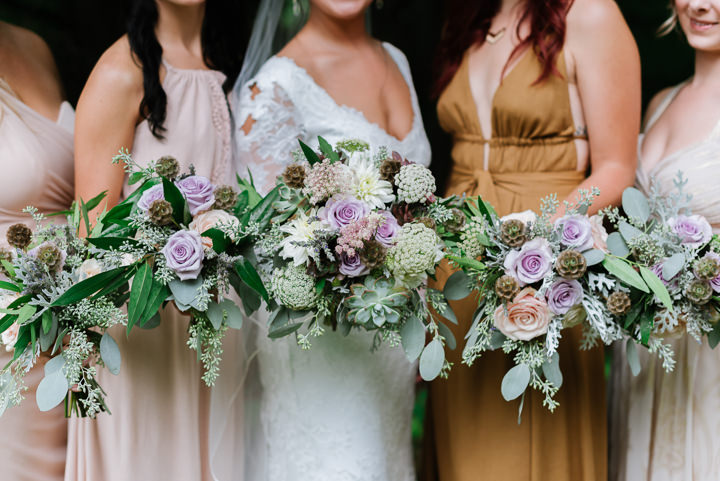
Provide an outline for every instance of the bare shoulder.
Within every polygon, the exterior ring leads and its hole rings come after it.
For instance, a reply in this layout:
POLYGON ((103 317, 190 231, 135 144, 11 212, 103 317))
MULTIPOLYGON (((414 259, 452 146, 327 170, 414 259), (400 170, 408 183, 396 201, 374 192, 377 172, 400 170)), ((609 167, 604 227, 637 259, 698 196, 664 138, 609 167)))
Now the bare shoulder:
POLYGON ((141 66, 134 59, 126 36, 123 36, 107 49, 99 59, 92 71, 85 88, 101 87, 116 93, 121 93, 141 99, 143 92, 143 78, 141 66))
POLYGON ((619 8, 614 0, 575 0, 570 9, 567 16, 567 29, 569 35, 583 33, 585 37, 590 35, 594 32, 606 32, 612 29, 623 28, 627 28, 624 18, 619 8))
POLYGON ((648 119, 650 119, 660 107, 670 93, 674 87, 668 87, 663 89, 654 95, 648 105, 646 109, 643 124, 645 126, 647 125, 648 119))
POLYGON ((43 38, 34 32, 25 28, 5 23, 3 26, 3 36, 6 41, 4 42, 7 47, 6 54, 13 63, 21 62, 37 73, 52 76, 59 84, 59 76, 57 69, 51 50, 43 38))

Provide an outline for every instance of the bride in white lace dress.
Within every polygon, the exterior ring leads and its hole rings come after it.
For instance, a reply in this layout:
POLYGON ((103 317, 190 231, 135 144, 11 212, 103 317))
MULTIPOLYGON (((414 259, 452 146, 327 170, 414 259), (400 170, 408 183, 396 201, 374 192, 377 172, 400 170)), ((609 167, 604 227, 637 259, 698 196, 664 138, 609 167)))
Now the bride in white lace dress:
MULTIPOLYGON (((353 330, 347 338, 327 327, 323 335, 312 340, 312 349, 303 352, 292 337, 276 340, 267 339, 266 315, 256 320, 260 325, 257 341, 261 396, 246 406, 259 406, 259 431, 248 437, 248 478, 257 481, 415 481, 410 431, 417 366, 407 360, 401 347, 383 346, 371 353, 373 334, 353 330)), ((424 166, 430 163, 430 147, 425 134, 407 60, 396 47, 373 40, 365 31, 365 12, 372 0, 312 0, 308 21, 299 33, 276 55, 268 59, 254 77, 237 87, 234 109, 238 125, 236 134, 240 176, 249 168, 258 189, 267 193, 299 147, 298 138, 316 148, 318 135, 332 143, 349 138, 363 139, 375 147, 385 146, 424 166)), ((255 30, 275 21, 282 1, 264 1, 255 30)), ((251 41, 248 58, 258 58, 258 43, 251 41)), ((263 36, 254 31, 253 40, 263 36)))
MULTIPOLYGON (((634 379, 630 374, 622 352, 618 353, 613 380, 610 477, 612 481, 717 481, 720 477, 720 347, 712 350, 705 339, 701 345, 687 335, 667 340, 672 345, 677 363, 673 372, 665 373, 659 360, 641 350, 642 372, 634 379)), ((685 190, 693 195, 691 206, 693 213, 705 216, 712 225, 715 233, 720 233, 720 192, 717 187, 720 176, 720 46, 720 0, 697 1, 691 0, 674 0, 674 16, 696 53, 694 78, 658 94, 650 105, 644 135, 640 138, 637 185, 647 191, 654 180, 663 192, 672 192, 675 175, 681 170, 688 181, 685 190)))

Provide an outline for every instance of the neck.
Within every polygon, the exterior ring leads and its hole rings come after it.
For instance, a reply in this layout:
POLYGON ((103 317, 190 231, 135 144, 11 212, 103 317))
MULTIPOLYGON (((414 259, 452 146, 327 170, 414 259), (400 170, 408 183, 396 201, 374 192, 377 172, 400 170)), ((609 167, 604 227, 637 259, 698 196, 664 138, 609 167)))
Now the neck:
POLYGON ((161 45, 174 44, 180 44, 185 49, 195 55, 202 56, 202 29, 205 12, 205 3, 190 6, 179 5, 163 0, 157 0, 158 14, 158 23, 156 29, 157 38, 161 45))
POLYGON ((311 9, 310 14, 305 29, 313 32, 315 36, 318 36, 337 45, 358 45, 358 42, 369 42, 371 37, 369 35, 366 28, 364 15, 359 15, 353 19, 341 20, 329 16, 318 9, 311 9))
POLYGON ((696 50, 695 65, 695 72, 693 80, 693 84, 712 86, 716 88, 720 88, 720 52, 710 51, 702 51, 696 50))

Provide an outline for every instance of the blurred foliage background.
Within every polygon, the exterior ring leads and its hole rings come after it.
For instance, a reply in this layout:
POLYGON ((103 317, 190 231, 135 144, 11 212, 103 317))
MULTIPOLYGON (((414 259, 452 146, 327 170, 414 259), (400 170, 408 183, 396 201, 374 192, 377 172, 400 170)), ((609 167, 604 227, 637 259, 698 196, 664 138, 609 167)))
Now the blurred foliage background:
MULTIPOLYGON (((102 52, 123 33, 129 0, 0 0, 0 19, 31 29, 45 38, 54 53, 69 100, 75 104, 89 73, 102 52)), ((442 27, 443 5, 442 0, 384 0, 382 8, 372 7, 370 12, 372 31, 377 38, 390 42, 405 52, 412 68, 415 85, 421 105, 426 130, 433 146, 433 168, 440 186, 444 184, 450 165, 450 140, 438 126, 431 92, 433 75, 432 60, 442 27)), ((641 53, 643 73, 643 103, 647 103, 654 93, 663 88, 678 83, 692 74, 693 55, 680 34, 675 33, 659 39, 656 34, 657 28, 669 15, 668 0, 616 0, 633 32, 641 53)), ((413 423, 413 436, 419 448, 422 439, 427 393, 427 387, 420 384, 413 423)), ((260 0, 225 0, 246 2, 250 8, 260 0)), ((618 78, 615 85, 619 89, 623 89, 623 78, 618 78)))

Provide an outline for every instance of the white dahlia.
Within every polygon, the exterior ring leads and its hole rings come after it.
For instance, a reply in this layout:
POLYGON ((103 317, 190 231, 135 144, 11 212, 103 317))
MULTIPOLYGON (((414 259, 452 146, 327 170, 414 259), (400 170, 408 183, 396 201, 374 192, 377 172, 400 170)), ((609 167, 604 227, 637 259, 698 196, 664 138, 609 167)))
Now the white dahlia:
POLYGON ((352 184, 352 194, 357 198, 378 209, 384 209, 387 204, 394 201, 393 187, 389 182, 381 179, 379 170, 368 152, 356 152, 351 155, 348 164, 353 175, 352 184))
POLYGON ((325 226, 320 220, 313 220, 304 213, 299 213, 295 218, 280 227, 279 230, 289 235, 280 243, 282 257, 293 259, 293 264, 297 266, 307 264, 310 255, 313 250, 312 243, 313 242, 317 231, 324 230, 325 226))

